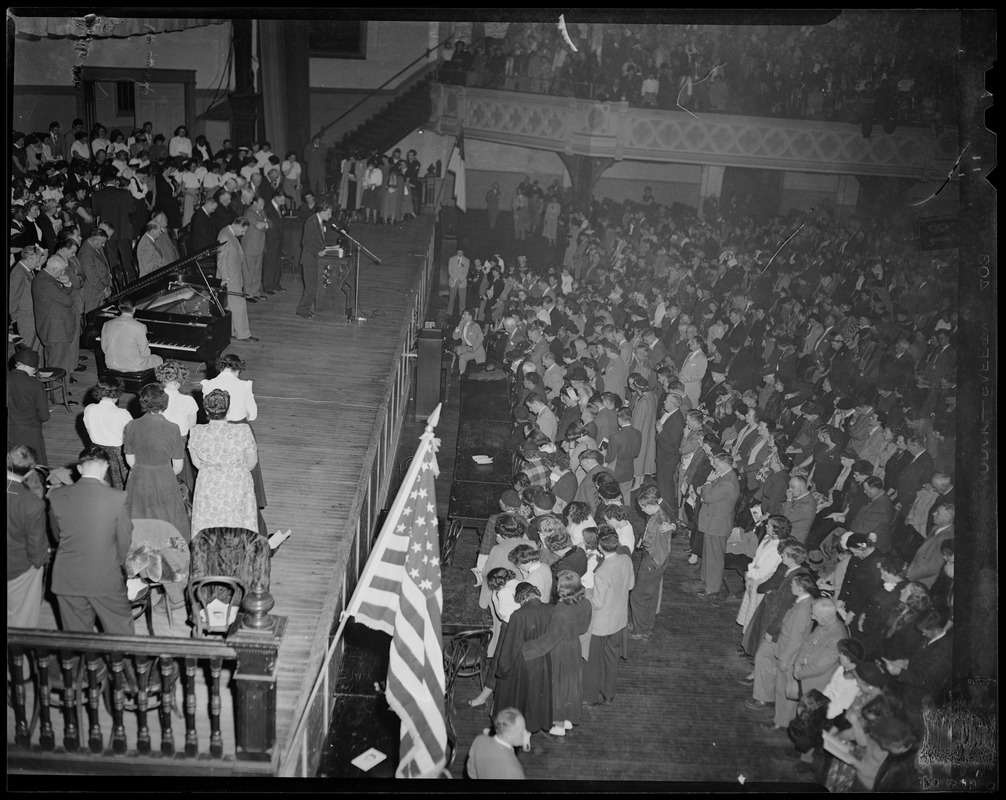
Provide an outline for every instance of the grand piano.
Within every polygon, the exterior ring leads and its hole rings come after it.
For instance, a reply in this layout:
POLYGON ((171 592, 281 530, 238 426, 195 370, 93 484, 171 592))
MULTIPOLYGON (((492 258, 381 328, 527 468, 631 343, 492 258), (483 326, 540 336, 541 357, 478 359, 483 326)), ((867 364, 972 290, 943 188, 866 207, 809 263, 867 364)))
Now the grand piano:
POLYGON ((226 294, 216 276, 216 252, 220 242, 176 261, 133 282, 108 298, 102 305, 85 316, 81 346, 94 352, 99 375, 106 370, 100 341, 103 324, 118 315, 117 302, 128 297, 135 303, 135 318, 145 324, 151 350, 166 359, 206 363, 211 373, 218 357, 230 343, 231 315, 226 309, 226 294))

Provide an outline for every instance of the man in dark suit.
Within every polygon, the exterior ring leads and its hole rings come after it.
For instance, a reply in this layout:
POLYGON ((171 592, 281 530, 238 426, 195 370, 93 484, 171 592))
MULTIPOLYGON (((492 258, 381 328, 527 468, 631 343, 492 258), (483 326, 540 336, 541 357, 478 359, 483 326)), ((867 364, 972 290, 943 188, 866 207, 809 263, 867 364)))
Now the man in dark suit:
POLYGON ((672 518, 676 518, 678 505, 676 486, 676 476, 681 457, 680 449, 685 427, 685 418, 681 410, 681 395, 669 392, 664 399, 662 416, 657 420, 655 441, 656 447, 656 480, 659 494, 675 512, 672 518))
POLYGON ((193 214, 190 224, 190 245, 189 250, 190 254, 203 250, 216 242, 219 231, 213 218, 218 204, 216 198, 210 197, 193 214))
POLYGON ((623 406, 617 413, 619 428, 610 438, 605 463, 610 467, 615 479, 620 484, 624 504, 629 506, 630 498, 630 490, 634 473, 634 462, 642 447, 642 433, 637 429, 632 427, 631 412, 628 407, 623 406))
POLYGON ((323 201, 318 204, 318 212, 307 219, 304 224, 301 247, 301 263, 304 286, 302 297, 296 311, 298 315, 309 319, 314 317, 314 308, 317 292, 318 261, 326 245, 326 224, 331 219, 333 211, 331 202, 323 201))
POLYGON ((133 207, 133 199, 128 190, 120 186, 120 180, 115 169, 111 167, 102 175, 103 186, 92 195, 92 212, 95 224, 106 222, 112 227, 107 244, 107 251, 112 267, 121 266, 129 282, 135 281, 138 276, 133 263, 132 241, 134 236, 131 218, 133 207))
POLYGON ((50 520, 52 534, 58 545, 52 576, 52 590, 57 598, 64 630, 91 633, 97 616, 105 633, 131 635, 135 632, 125 584, 123 565, 131 542, 132 528, 124 491, 109 487, 103 482, 108 466, 108 456, 101 448, 92 446, 85 450, 78 461, 79 481, 74 485, 61 487, 50 494, 50 520))
POLYGON ((232 223, 235 219, 243 214, 243 208, 239 214, 236 204, 233 202, 234 196, 227 188, 221 188, 216 191, 214 195, 216 202, 216 206, 211 215, 211 220, 215 228, 214 238, 228 225, 232 223))
POLYGON ((269 226, 266 231, 265 240, 265 248, 263 260, 262 281, 263 289, 268 295, 287 291, 280 284, 282 271, 281 256, 283 237, 283 216, 281 196, 275 195, 265 202, 264 210, 269 226))
POLYGON ((906 447, 912 458, 901 472, 896 484, 896 502, 900 512, 903 516, 907 515, 913 504, 918 491, 930 480, 935 470, 932 457, 927 450, 924 442, 919 436, 911 436, 906 438, 906 447))
POLYGON ((659 338, 656 331, 650 328, 643 332, 643 342, 647 345, 648 351, 646 362, 650 369, 655 370, 662 365, 667 353, 664 345, 659 338))
POLYGON ((81 292, 84 303, 84 313, 97 309, 112 292, 112 277, 105 251, 105 245, 107 241, 107 233, 101 228, 95 228, 88 239, 82 243, 76 255, 85 278, 81 292))
POLYGON ((579 465, 585 472, 585 476, 578 485, 574 500, 585 503, 592 509, 596 508, 598 501, 598 497, 595 479, 598 474, 602 472, 612 475, 611 471, 602 464, 602 454, 596 450, 583 450, 579 456, 579 465))
POLYGON ((869 501, 857 511, 849 526, 851 532, 866 534, 875 533, 877 538, 877 549, 883 554, 890 552, 893 542, 893 526, 896 516, 893 503, 884 490, 883 481, 873 475, 864 481, 863 490, 869 501))
POLYGON ((950 679, 953 660, 953 638, 946 619, 937 611, 929 610, 916 625, 927 643, 909 659, 906 666, 903 661, 887 662, 888 669, 897 676, 897 681, 900 686, 908 720, 918 732, 924 733, 923 707, 927 700, 939 700, 950 679))
POLYGON ((32 296, 34 307, 36 329, 44 349, 46 367, 64 369, 69 377, 76 364, 74 357, 74 341, 78 328, 78 319, 75 309, 74 292, 66 272, 69 263, 61 256, 55 255, 49 258, 44 269, 39 271, 32 282, 32 296))

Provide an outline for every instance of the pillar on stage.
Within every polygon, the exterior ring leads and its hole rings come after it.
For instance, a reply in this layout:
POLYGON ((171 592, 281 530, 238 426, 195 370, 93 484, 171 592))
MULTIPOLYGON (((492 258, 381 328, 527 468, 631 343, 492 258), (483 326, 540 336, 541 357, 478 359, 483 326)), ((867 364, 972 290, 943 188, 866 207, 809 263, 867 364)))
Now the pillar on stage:
POLYGON ((704 216, 704 212, 706 200, 710 198, 715 198, 719 201, 721 194, 725 170, 724 166, 704 165, 702 167, 700 187, 699 210, 700 216, 704 216))
POLYGON ((605 170, 609 168, 615 161, 611 158, 599 158, 576 154, 558 153, 569 175, 573 192, 573 201, 574 209, 578 211, 586 211, 590 206, 594 187, 605 170))
POLYGON ((839 222, 847 222, 857 209, 859 186, 859 180, 853 175, 840 175, 836 195, 836 209, 839 222))

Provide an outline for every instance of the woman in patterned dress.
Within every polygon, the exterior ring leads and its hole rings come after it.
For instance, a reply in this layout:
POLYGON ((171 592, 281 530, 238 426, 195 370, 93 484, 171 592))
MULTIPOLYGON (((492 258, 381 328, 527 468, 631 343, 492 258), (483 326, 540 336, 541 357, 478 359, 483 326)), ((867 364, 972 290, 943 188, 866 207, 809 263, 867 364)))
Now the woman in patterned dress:
POLYGON ((226 420, 231 398, 227 391, 215 389, 204 398, 204 406, 209 422, 204 425, 198 425, 191 430, 188 449, 198 473, 193 501, 192 524, 195 532, 214 527, 238 527, 254 531, 258 529, 258 513, 251 471, 258 459, 256 442, 248 425, 232 425, 226 420))

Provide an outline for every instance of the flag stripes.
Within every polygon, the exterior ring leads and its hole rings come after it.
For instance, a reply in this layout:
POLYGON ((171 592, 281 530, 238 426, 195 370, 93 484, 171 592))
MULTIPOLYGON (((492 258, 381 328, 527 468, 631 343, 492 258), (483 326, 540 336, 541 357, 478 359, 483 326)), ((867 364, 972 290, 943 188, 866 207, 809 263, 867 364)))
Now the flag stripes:
POLYGON ((446 764, 447 735, 444 708, 445 687, 441 622, 442 594, 434 478, 437 472, 433 433, 425 433, 413 464, 392 507, 347 613, 355 616, 358 621, 392 636, 386 695, 389 706, 402 719, 398 777, 436 777, 446 764))

